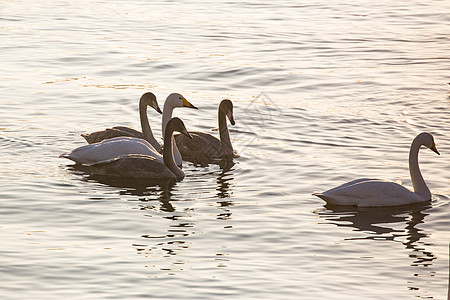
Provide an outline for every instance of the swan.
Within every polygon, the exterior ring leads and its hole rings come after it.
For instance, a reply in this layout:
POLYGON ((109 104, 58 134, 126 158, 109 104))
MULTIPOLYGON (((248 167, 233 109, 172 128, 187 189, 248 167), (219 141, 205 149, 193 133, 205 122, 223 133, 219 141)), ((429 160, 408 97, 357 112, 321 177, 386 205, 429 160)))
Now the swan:
POLYGON ((163 156, 159 155, 160 159, 144 154, 132 154, 124 155, 93 163, 82 164, 85 168, 86 166, 92 174, 99 175, 125 178, 148 179, 170 179, 181 180, 185 175, 183 171, 178 167, 174 160, 172 148, 170 146, 173 141, 173 132, 177 131, 187 136, 189 136, 184 124, 179 118, 175 117, 170 120, 167 124, 164 139, 163 156))
POLYGON ((151 156, 162 161, 162 157, 149 142, 143 139, 131 137, 114 137, 116 138, 106 139, 100 142, 78 147, 70 152, 64 153, 59 156, 61 158, 66 158, 71 160, 78 164, 91 164, 102 161, 111 159, 120 156, 131 154, 137 154, 151 156))
POLYGON ((431 193, 424 180, 419 169, 418 158, 418 153, 421 146, 425 146, 439 155, 440 154, 436 148, 433 137, 430 133, 424 132, 416 136, 411 145, 409 156, 409 169, 414 192, 411 191, 399 184, 378 179, 373 179, 365 178, 354 180, 329 190, 322 193, 314 193, 313 195, 317 196, 332 205, 348 205, 364 207, 396 206, 428 201, 431 201, 431 193))
POLYGON ((234 157, 235 153, 232 146, 228 129, 226 118, 227 117, 232 125, 235 125, 233 114, 233 105, 231 101, 226 99, 219 104, 218 113, 218 121, 220 137, 220 140, 208 133, 193 131, 189 132, 193 139, 186 138, 184 135, 175 135, 175 140, 183 159, 190 161, 203 163, 224 157, 234 157))
POLYGON ((135 137, 147 140, 156 150, 156 151, 161 152, 161 146, 156 140, 152 132, 149 122, 147 114, 147 106, 154 108, 158 113, 162 113, 160 109, 155 95, 151 92, 147 92, 142 95, 139 101, 139 111, 142 133, 136 130, 128 127, 122 126, 117 126, 100 131, 98 131, 88 134, 82 134, 81 136, 90 144, 100 142, 103 140, 121 136, 135 137))
MULTIPOLYGON (((162 134, 166 135, 165 134, 167 125, 172 116, 173 110, 177 107, 186 107, 195 109, 199 109, 193 105, 189 102, 181 95, 177 93, 173 93, 169 95, 164 104, 163 110, 162 121, 162 134)), ((172 147, 173 154, 175 161, 178 166, 182 166, 182 158, 180 153, 174 141, 172 147)))

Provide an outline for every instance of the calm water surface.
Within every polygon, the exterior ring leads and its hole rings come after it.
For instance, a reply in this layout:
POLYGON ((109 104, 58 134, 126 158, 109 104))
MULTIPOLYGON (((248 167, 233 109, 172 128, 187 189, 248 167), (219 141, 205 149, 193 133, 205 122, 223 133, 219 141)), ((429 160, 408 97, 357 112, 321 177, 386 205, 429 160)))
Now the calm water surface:
MULTIPOLYGON (((296 1, 24 1, 0 1, 1 39, 0 176, 0 293, 2 299, 132 299, 136 298, 179 299, 254 298, 269 299, 447 299, 449 271, 450 210, 449 53, 449 1, 354 1, 350 4, 338 0, 303 3, 296 1), (92 178, 72 168, 70 161, 58 158, 59 154, 85 144, 80 134, 119 124, 139 128, 137 101, 144 91, 154 91, 161 104, 170 92, 180 92, 200 110, 176 109, 175 114, 183 119, 188 129, 208 131, 217 126, 217 105, 222 98, 234 100, 236 125, 231 130, 233 144, 241 156, 230 169, 214 165, 204 168, 185 163, 186 178, 174 186, 125 186, 92 178), (358 177, 376 177, 411 184, 407 166, 409 144, 420 131, 433 132, 441 157, 424 148, 420 155, 421 169, 433 194, 433 201, 423 205, 384 209, 328 209, 322 200, 311 195, 358 177)), ((149 117, 156 136, 161 136, 159 115, 149 110, 149 117)))

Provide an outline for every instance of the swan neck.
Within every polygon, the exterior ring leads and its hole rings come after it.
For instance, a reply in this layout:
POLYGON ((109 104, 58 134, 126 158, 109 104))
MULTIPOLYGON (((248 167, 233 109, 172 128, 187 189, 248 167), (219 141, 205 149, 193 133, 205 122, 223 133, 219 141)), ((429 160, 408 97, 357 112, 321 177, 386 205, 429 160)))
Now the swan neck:
POLYGON ((148 118, 147 111, 147 105, 141 100, 139 103, 139 109, 140 119, 142 131, 144 137, 159 153, 161 149, 161 148, 159 144, 156 140, 151 129, 148 118))
POLYGON ((222 149, 224 152, 228 154, 228 152, 233 153, 233 149, 228 128, 225 111, 219 107, 218 116, 218 121, 220 138, 222 149))
POLYGON ((173 133, 174 132, 173 128, 170 127, 165 131, 164 140, 163 157, 164 163, 169 170, 176 175, 177 178, 181 178, 184 177, 184 172, 179 168, 175 162, 174 156, 173 153, 173 147, 172 147, 174 142, 173 133))
MULTIPOLYGON (((162 125, 162 129, 163 139, 165 139, 165 137, 166 127, 169 121, 172 117, 172 114, 175 107, 170 103, 172 101, 166 100, 163 108, 162 125)), ((175 142, 172 143, 173 154, 175 158, 177 165, 182 165, 182 157, 177 147, 175 142)))
POLYGON ((427 200, 431 200, 431 193, 424 180, 420 170, 418 160, 418 156, 419 150, 422 144, 416 137, 412 143, 409 155, 409 169, 414 192, 423 198, 427 200))
POLYGON ((174 109, 167 99, 164 104, 163 110, 162 121, 162 130, 163 138, 165 138, 166 128, 167 124, 172 117, 173 109, 174 109))

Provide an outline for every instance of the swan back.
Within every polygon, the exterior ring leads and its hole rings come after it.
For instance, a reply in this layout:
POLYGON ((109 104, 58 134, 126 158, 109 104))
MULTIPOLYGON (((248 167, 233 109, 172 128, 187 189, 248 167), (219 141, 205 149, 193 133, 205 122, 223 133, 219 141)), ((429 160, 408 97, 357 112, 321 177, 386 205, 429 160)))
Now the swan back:
POLYGON ((423 201, 421 197, 402 186, 396 183, 375 179, 360 179, 342 185, 322 193, 313 194, 324 200, 331 205, 344 205, 364 207, 369 207, 392 206, 410 204, 423 201))
POLYGON ((102 161, 129 154, 139 154, 153 157, 161 162, 164 161, 162 157, 153 147, 148 141, 142 139, 130 137, 115 137, 117 138, 108 139, 101 142, 83 146, 75 149, 70 152, 59 155, 62 157, 67 158, 79 164, 91 164, 102 161))
POLYGON ((116 177, 126 178, 149 179, 176 179, 175 174, 168 169, 164 164, 164 163, 154 157, 140 154, 129 154, 116 157, 90 164, 85 165, 90 173, 97 175, 116 177))

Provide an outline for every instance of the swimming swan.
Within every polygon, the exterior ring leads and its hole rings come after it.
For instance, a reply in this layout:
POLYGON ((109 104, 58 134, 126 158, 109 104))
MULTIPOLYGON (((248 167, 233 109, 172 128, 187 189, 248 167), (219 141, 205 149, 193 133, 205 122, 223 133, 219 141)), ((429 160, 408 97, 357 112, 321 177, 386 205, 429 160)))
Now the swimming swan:
MULTIPOLYGON (((177 107, 186 107, 190 108, 199 109, 193 105, 189 102, 181 95, 177 93, 173 93, 169 95, 164 104, 163 110, 162 121, 162 134, 165 135, 166 129, 167 124, 172 117, 173 110, 177 107)), ((180 153, 174 141, 172 149, 175 161, 178 166, 182 166, 182 158, 180 153)))
POLYGON ((412 142, 409 155, 409 169, 414 191, 413 193, 404 187, 398 184, 377 179, 371 179, 365 178, 352 181, 322 193, 314 193, 313 195, 317 196, 324 200, 329 204, 336 205, 349 205, 365 207, 396 206, 428 201, 431 201, 431 193, 424 180, 419 169, 418 158, 419 149, 423 145, 430 149, 439 155, 434 142, 433 136, 429 133, 423 132, 418 135, 412 142))
POLYGON ((81 134, 89 144, 100 142, 103 140, 122 136, 126 136, 139 138, 147 140, 156 150, 156 151, 161 152, 161 146, 156 140, 152 132, 149 122, 147 114, 147 106, 154 108, 158 113, 162 113, 160 109, 155 95, 151 92, 147 92, 142 95, 139 102, 139 111, 142 133, 136 130, 128 127, 122 126, 117 126, 100 131, 98 131, 88 134, 81 134))
POLYGON ((61 154, 60 157, 69 159, 79 164, 91 164, 106 160, 108 160, 119 156, 131 154, 137 154, 151 156, 162 161, 162 157, 149 142, 143 139, 131 137, 115 137, 117 138, 106 139, 100 142, 79 147, 67 153, 61 154))
POLYGON ((231 142, 227 124, 226 117, 229 119, 231 124, 235 125, 233 114, 233 103, 229 100, 226 99, 221 101, 218 111, 218 122, 219 126, 220 140, 208 133, 193 131, 189 132, 193 139, 189 139, 182 135, 175 135, 175 140, 177 145, 184 160, 193 161, 191 162, 207 163, 215 159, 219 159, 223 157, 234 157, 235 155, 231 142))
POLYGON ((178 167, 174 160, 171 144, 173 141, 173 132, 177 131, 187 136, 190 136, 183 123, 180 119, 175 117, 170 120, 167 124, 165 133, 163 155, 160 160, 151 156, 139 154, 134 154, 124 155, 91 164, 84 164, 83 166, 88 167, 91 173, 97 175, 102 175, 125 178, 150 179, 172 179, 181 180, 185 175, 183 171, 178 167))

